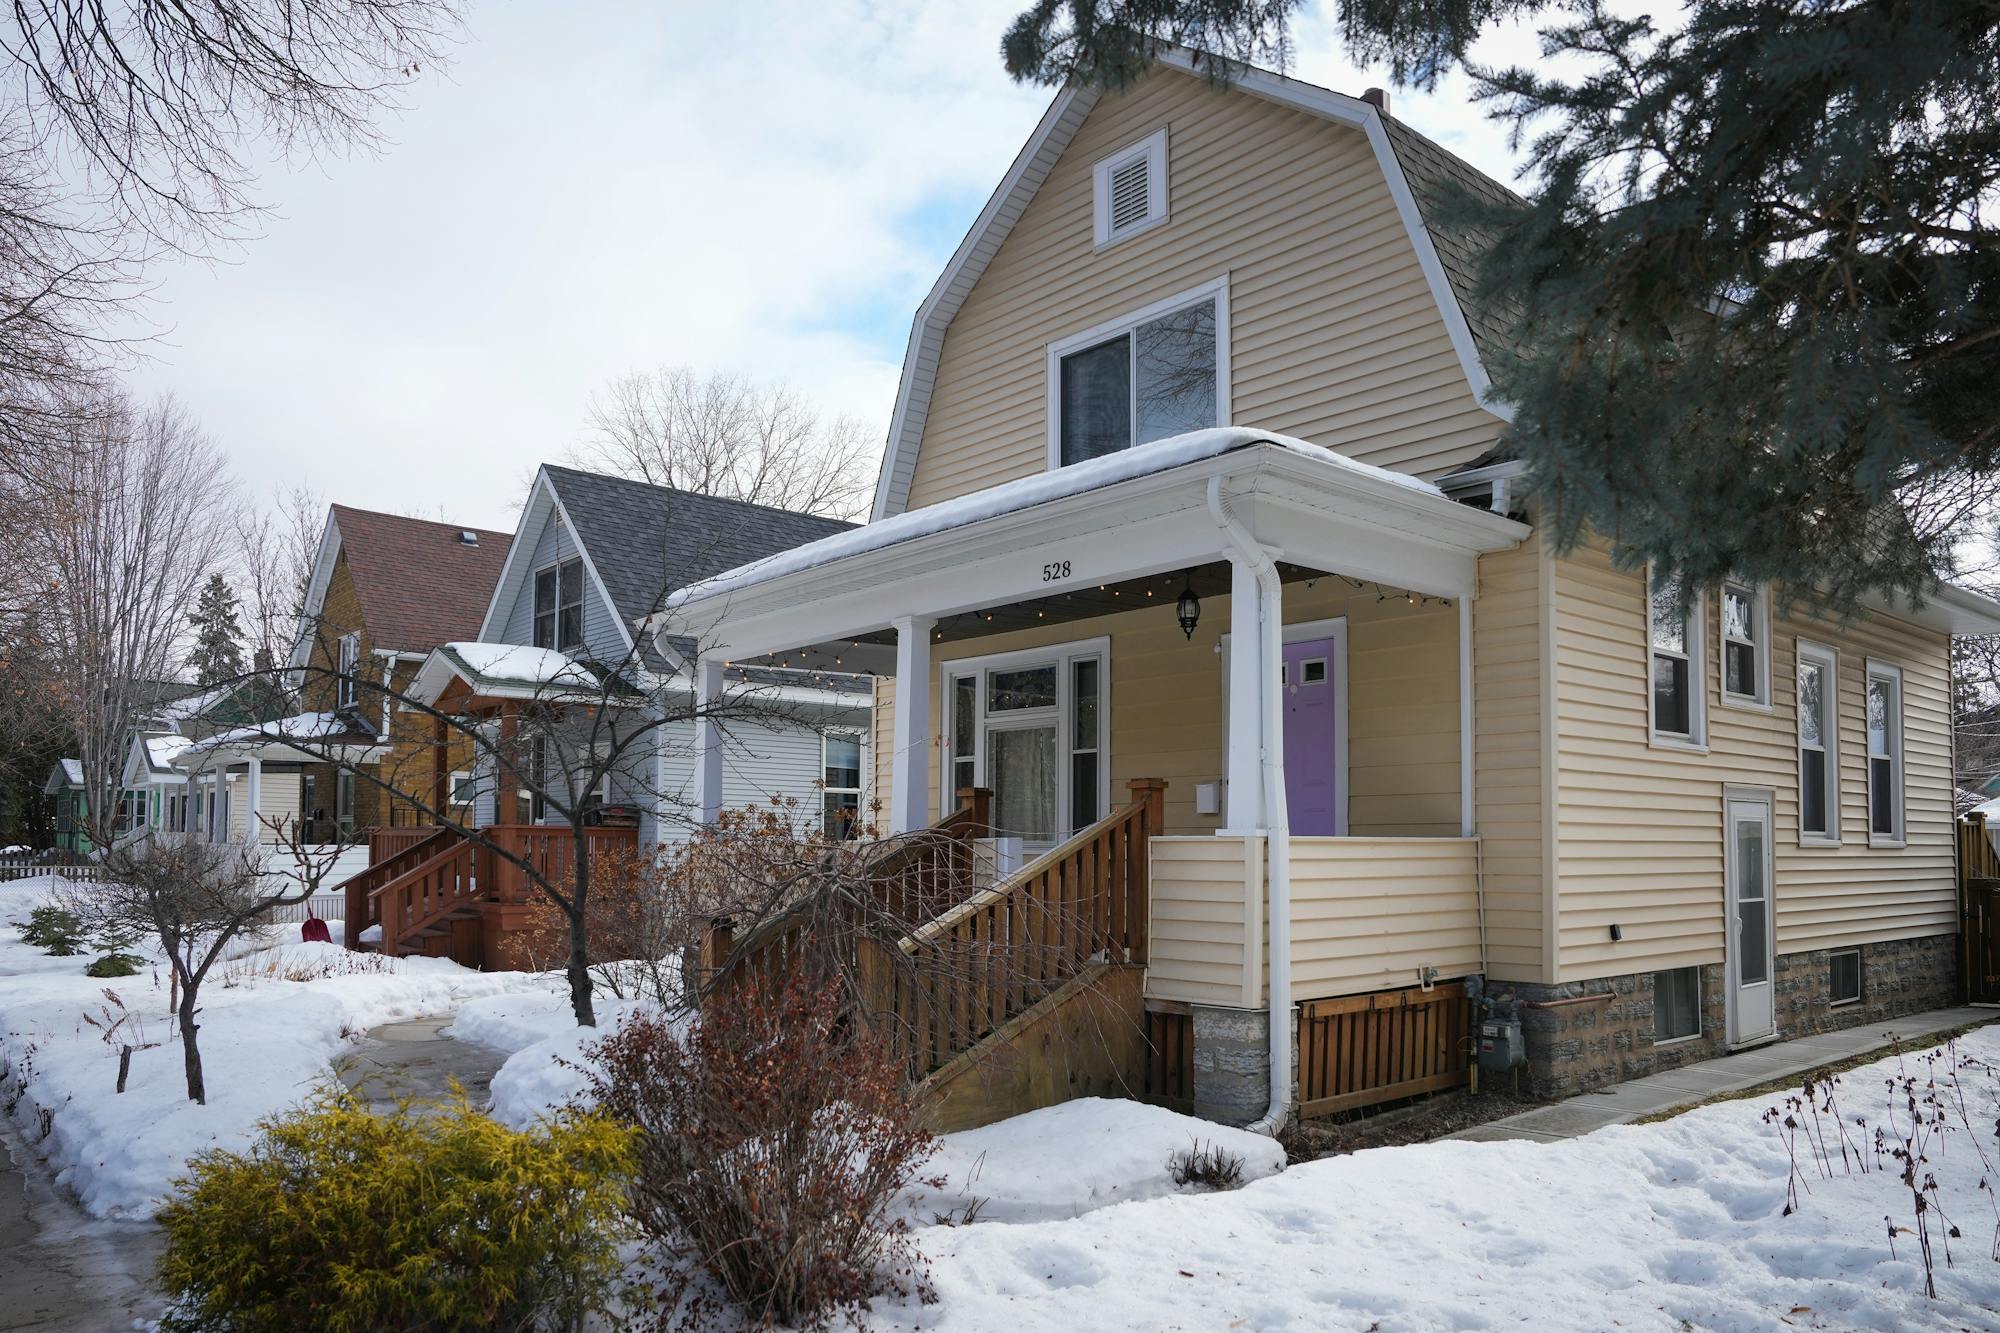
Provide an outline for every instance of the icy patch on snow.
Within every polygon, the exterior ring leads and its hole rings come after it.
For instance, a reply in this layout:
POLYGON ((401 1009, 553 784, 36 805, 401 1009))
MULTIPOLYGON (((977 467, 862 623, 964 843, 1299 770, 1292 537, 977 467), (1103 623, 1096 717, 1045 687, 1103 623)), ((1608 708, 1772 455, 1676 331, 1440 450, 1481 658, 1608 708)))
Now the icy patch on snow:
POLYGON ((1285 1152, 1274 1139, 1136 1102, 1086 1097, 1028 1113, 978 1129, 942 1136, 940 1148, 918 1173, 924 1177, 946 1176, 944 1190, 917 1187, 907 1196, 906 1211, 914 1222, 929 1222, 938 1215, 961 1217, 976 1201, 981 1222, 1029 1222, 1076 1217, 1107 1206, 1195 1190, 1173 1183, 1169 1159, 1198 1143, 1217 1147, 1244 1161, 1243 1182, 1259 1180, 1285 1169, 1285 1152))

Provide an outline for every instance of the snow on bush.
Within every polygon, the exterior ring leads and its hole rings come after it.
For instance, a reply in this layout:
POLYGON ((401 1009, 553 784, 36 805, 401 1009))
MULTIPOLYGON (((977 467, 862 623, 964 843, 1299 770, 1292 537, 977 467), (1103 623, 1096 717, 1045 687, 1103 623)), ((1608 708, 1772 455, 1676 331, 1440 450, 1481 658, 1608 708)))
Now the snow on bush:
POLYGON ((964 1217, 970 1210, 982 1222, 1028 1222, 1071 1218, 1114 1204, 1188 1192, 1173 1180, 1172 1157, 1188 1152, 1197 1141, 1243 1159, 1243 1181, 1259 1180, 1285 1169, 1285 1150, 1270 1138, 1131 1101, 1085 1098, 1027 1113, 982 1128, 946 1135, 920 1175, 947 1179, 944 1190, 913 1189, 905 1206, 912 1222, 929 1223, 939 1217, 964 1217))
MULTIPOLYGON (((300 1102, 321 1083, 358 1036, 384 1023, 447 1012, 467 998, 525 988, 535 979, 518 974, 472 972, 440 958, 381 959, 351 954, 333 945, 286 943, 243 954, 221 965, 202 993, 201 1040, 208 1077, 208 1105, 187 1102, 181 1050, 170 1014, 166 972, 150 940, 133 946, 144 967, 139 975, 109 982, 84 976, 85 957, 53 958, 20 941, 17 925, 45 897, 51 882, 38 878, 0 887, 0 1098, 35 1151, 45 1156, 90 1212, 99 1217, 148 1217, 194 1153, 211 1148, 239 1149, 250 1141, 258 1121, 300 1102), (125 1093, 115 1092, 121 1045, 134 1046, 125 1093)), ((297 925, 275 927, 274 940, 298 941, 297 925)))

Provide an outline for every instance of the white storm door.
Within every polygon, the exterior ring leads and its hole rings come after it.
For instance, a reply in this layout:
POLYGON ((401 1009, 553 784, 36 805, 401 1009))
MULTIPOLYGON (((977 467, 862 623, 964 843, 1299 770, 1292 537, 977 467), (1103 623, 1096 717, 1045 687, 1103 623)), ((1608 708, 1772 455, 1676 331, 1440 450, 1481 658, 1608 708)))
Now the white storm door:
POLYGON ((1737 1045, 1774 1034, 1774 919, 1772 889, 1772 822, 1770 797, 1733 795, 1726 800, 1725 857, 1729 1041, 1737 1045))

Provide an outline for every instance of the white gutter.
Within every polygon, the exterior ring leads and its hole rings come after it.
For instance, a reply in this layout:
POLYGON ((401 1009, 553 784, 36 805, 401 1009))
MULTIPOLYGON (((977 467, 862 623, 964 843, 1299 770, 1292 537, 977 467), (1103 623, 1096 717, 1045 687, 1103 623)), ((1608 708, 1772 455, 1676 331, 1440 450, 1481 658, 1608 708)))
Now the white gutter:
POLYGON ((1288 1118, 1291 1084, 1292 1043, 1289 819, 1283 768, 1283 702, 1272 667, 1283 659, 1282 585, 1274 562, 1230 510, 1222 498, 1220 477, 1209 478, 1208 504, 1215 521, 1254 571, 1259 591, 1261 733, 1268 895, 1267 1027, 1268 1033, 1269 1103, 1264 1116, 1247 1127, 1250 1131, 1275 1137, 1288 1118))

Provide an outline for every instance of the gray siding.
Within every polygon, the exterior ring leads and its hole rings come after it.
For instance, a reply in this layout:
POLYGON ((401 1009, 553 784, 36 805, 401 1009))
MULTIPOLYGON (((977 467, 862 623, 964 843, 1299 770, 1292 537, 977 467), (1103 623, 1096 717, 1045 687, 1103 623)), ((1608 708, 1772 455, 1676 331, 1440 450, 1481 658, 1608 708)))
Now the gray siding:
MULTIPOLYGON (((530 557, 520 568, 521 576, 508 591, 509 601, 494 622, 500 627, 500 641, 524 644, 533 643, 534 572, 578 554, 573 535, 567 527, 556 522, 554 506, 538 506, 543 511, 538 531, 523 532, 522 540, 531 542, 530 557)), ((584 585, 584 643, 587 654, 602 661, 619 662, 628 650, 615 616, 586 570, 584 585)))

